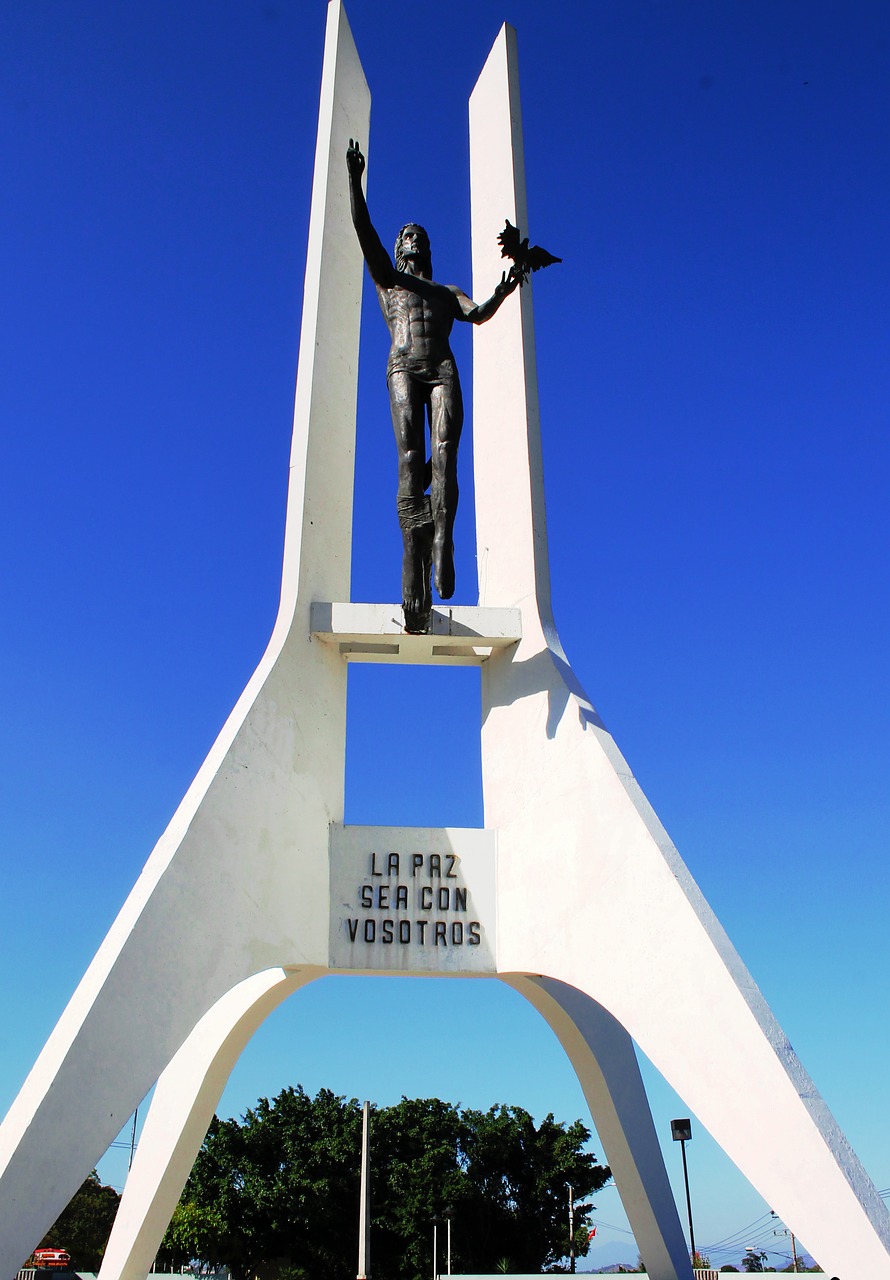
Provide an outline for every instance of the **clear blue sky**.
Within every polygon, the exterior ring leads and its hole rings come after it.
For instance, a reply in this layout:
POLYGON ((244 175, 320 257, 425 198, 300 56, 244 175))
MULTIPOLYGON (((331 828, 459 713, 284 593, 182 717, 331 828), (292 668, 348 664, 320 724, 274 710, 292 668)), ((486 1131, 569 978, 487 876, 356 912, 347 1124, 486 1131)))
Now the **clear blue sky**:
MULTIPOLYGON (((879 1189, 890 1187, 888 1063, 888 637, 890 12, 885 4, 783 0, 713 3, 352 0, 347 9, 373 94, 368 200, 385 242, 411 217, 430 229, 437 278, 470 286, 466 100, 503 18, 518 27, 532 236, 566 260, 534 283, 555 614, 566 652, 649 797, 879 1189)), ((0 516, 4 577, 1 647, 0 1112, 7 1107, 263 650, 275 615, 325 7, 321 0, 8 1, 0 11, 0 251, 3 257, 0 516)), ((568 1120, 586 1113, 578 1087, 543 1022, 497 982, 327 980, 294 999, 256 1036, 222 1100, 229 1115, 295 1081, 382 1103, 430 1093, 478 1107, 505 1100, 568 1120)), ((349 821, 479 824, 477 674, 366 669, 350 674, 349 821), (430 762, 403 792, 393 785, 399 722, 420 707, 430 715, 430 762)), ((393 515, 394 459, 382 372, 386 338, 373 296, 366 295, 359 415, 354 599, 397 599, 399 538, 393 515)), ((714 1261, 737 1261, 747 1243, 788 1245, 753 1224, 768 1209, 697 1126, 689 1152, 698 1242, 740 1234, 714 1261)), ((613 1189, 599 1195, 596 1265, 637 1255, 613 1189)), ((475 602, 469 439, 463 453, 457 599, 475 602)), ((683 1185, 668 1120, 688 1111, 651 1072, 654 1113, 677 1190, 683 1185)), ((596 927, 594 900, 578 883, 577 908, 596 927)), ((194 946, 213 946, 213 922, 195 922, 194 946)), ((112 1152, 102 1171, 120 1186, 126 1165, 112 1152)))

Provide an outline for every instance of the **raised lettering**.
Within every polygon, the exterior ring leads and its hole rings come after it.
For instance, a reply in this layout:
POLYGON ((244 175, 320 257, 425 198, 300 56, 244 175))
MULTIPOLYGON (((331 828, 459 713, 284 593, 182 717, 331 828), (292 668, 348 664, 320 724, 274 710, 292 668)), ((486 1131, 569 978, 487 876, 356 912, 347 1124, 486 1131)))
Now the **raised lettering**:
POLYGON ((446 887, 440 887, 437 891, 437 896, 438 910, 443 911, 448 910, 450 905, 450 890, 446 887))
POLYGON ((425 940, 425 932, 427 925, 427 921, 422 919, 415 921, 419 931, 419 941, 422 946, 425 940))
POLYGON ((366 909, 373 907, 373 887, 369 885, 363 885, 361 888, 361 905, 366 909))
POLYGON ((389 899, 390 885, 382 885, 378 887, 378 905, 380 909, 388 909, 389 903, 389 899))
POLYGON ((364 923, 364 939, 366 943, 374 943, 376 936, 376 923, 374 919, 366 919, 364 923))
POLYGON ((431 886, 423 886, 420 891, 420 901, 421 909, 428 911, 433 909, 433 891, 431 886))
POLYGON ((350 940, 353 943, 356 939, 358 928, 358 919, 348 919, 347 924, 350 940))
POLYGON ((469 946, 479 946, 481 941, 480 930, 480 923, 477 921, 472 921, 468 923, 468 933, 467 940, 469 946))
POLYGON ((451 944, 454 946, 458 946, 463 944, 463 924, 460 922, 453 922, 451 926, 451 944))
POLYGON ((459 911, 467 911, 467 889, 464 887, 456 887, 453 892, 454 898, 454 910, 459 911))
POLYGON ((447 946, 446 931, 446 924, 442 921, 435 921, 435 945, 438 946, 440 945, 447 946))
POLYGON ((434 876, 441 879, 441 855, 437 854, 429 854, 429 875, 431 879, 434 876))
POLYGON ((381 939, 384 944, 391 944, 393 940, 393 921, 388 918, 383 920, 381 928, 381 939))
POLYGON ((406 920, 401 920, 399 923, 399 942, 402 944, 406 944, 410 943, 411 937, 411 929, 410 922, 406 920))
POLYGON ((448 861, 447 864, 446 878, 457 878, 454 868, 457 861, 457 856, 453 854, 447 854, 446 857, 448 861))
POLYGON ((393 852, 389 852, 387 862, 387 874, 397 879, 399 875, 400 854, 393 852))
POLYGON ((403 885, 396 886, 395 909, 407 909, 408 905, 408 893, 407 886, 403 885))
POLYGON ((376 860, 376 852, 371 852, 371 868, 370 875, 379 877, 382 876, 383 872, 377 869, 376 860))
POLYGON ((424 860, 422 855, 418 853, 413 853, 411 857, 412 877, 416 877, 418 869, 422 867, 424 860))

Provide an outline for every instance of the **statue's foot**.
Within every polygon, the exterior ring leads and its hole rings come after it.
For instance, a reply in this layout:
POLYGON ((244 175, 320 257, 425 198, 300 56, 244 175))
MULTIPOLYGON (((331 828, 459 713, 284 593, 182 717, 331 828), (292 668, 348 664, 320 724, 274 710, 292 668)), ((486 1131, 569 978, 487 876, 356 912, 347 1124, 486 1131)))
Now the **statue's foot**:
POLYGON ((410 634, 426 634, 429 628, 431 609, 429 608, 419 610, 411 607, 414 602, 403 602, 404 630, 410 634))
POLYGON ((437 536, 434 540, 432 553, 434 574, 433 579, 436 591, 441 599, 446 600, 453 596, 455 587, 454 551, 452 539, 448 538, 441 538, 437 536))

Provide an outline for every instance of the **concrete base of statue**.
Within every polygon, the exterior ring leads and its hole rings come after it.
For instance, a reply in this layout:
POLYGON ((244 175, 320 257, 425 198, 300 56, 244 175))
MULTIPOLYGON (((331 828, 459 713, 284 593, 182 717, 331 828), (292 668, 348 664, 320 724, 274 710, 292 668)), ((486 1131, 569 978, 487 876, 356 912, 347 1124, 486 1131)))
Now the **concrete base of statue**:
MULTIPOLYGON (((101 1280, 144 1280, 232 1066, 257 1026, 288 995, 327 972, 497 977, 523 994, 553 1027, 577 1073, 651 1280, 689 1280, 691 1266, 638 1068, 634 1040, 827 1272, 889 1267, 890 1221, 883 1203, 822 1102, 575 677, 558 642, 550 606, 531 291, 527 287, 476 333, 474 403, 479 605, 435 610, 429 635, 405 636, 398 607, 349 602, 351 515, 362 261, 350 224, 344 158, 348 138, 368 138, 369 93, 339 0, 329 7, 302 326, 281 605, 268 649, 0 1128, 0 1270, 13 1275, 154 1083, 158 1082, 100 1274, 101 1280), (344 827, 346 669, 349 661, 481 665, 484 826, 482 830, 344 827), (201 922, 211 922, 215 947, 195 949, 190 941, 201 922)), ((504 27, 480 76, 470 107, 475 297, 488 297, 502 270, 495 240, 506 219, 527 229, 515 42, 504 27)))

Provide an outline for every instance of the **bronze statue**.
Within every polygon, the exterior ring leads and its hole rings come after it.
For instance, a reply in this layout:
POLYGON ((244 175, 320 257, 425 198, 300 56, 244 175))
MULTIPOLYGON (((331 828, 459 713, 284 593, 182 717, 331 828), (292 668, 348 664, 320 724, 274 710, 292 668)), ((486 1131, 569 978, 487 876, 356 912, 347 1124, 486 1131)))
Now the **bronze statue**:
POLYGON ((481 324, 492 317, 505 299, 523 280, 523 267, 515 264, 502 277, 491 298, 478 306, 459 288, 433 282, 429 239, 423 228, 411 222, 402 228, 396 240, 394 265, 372 224, 361 186, 365 161, 357 142, 351 140, 346 155, 353 223, 392 339, 386 374, 398 455, 397 511, 403 537, 402 589, 405 630, 420 634, 427 629, 432 605, 431 578, 441 599, 450 599, 454 591, 453 527, 458 499, 457 452, 464 417, 460 381, 448 338, 455 320, 481 324), (425 417, 429 419, 431 459, 426 463, 425 417))

